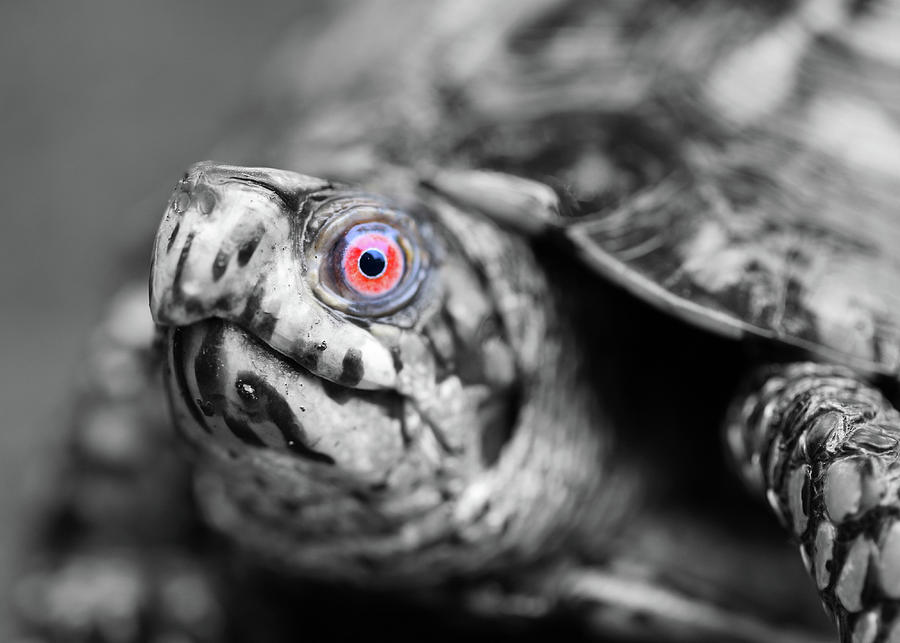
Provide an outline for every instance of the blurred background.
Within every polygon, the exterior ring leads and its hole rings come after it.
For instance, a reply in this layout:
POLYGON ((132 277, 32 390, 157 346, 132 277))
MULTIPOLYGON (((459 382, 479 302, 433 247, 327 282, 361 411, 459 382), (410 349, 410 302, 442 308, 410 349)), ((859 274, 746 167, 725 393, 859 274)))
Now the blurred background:
MULTIPOLYGON (((28 479, 39 474, 64 432, 66 391, 91 327, 103 312, 104 303, 124 278, 120 268, 127 253, 137 254, 130 263, 139 264, 150 254, 149 240, 172 186, 189 163, 206 157, 252 89, 264 60, 289 28, 300 21, 317 19, 316 3, 299 0, 259 0, 251 6, 239 0, 148 1, 128 0, 43 1, 4 0, 0 5, 0 209, 2 216, 0 267, 0 334, 3 348, 0 370, 0 411, 4 417, 0 437, 0 606, 7 603, 16 542, 24 535, 21 518, 28 502, 28 479)), ((0 627, 8 621, 4 612, 0 612, 0 627)))

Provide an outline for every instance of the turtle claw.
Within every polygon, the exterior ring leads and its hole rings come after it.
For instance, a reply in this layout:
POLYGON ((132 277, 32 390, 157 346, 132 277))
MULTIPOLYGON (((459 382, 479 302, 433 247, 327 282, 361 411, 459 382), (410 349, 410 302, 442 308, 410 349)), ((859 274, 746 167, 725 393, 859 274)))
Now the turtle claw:
POLYGON ((735 405, 728 427, 728 444, 747 482, 766 494, 775 512, 799 542, 801 555, 818 588, 826 609, 834 618, 843 640, 871 643, 876 640, 900 641, 900 414, 881 393, 843 368, 801 363, 767 375, 764 383, 735 405))

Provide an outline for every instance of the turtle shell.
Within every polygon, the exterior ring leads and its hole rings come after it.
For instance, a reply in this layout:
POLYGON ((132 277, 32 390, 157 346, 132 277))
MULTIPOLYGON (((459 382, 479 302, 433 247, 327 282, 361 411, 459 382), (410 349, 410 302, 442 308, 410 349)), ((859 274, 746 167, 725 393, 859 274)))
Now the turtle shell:
MULTIPOLYGON (((547 182, 560 194, 561 225, 590 267, 658 307, 709 330, 731 337, 760 337, 801 348, 816 357, 866 371, 896 376, 900 370, 900 189, 900 58, 876 38, 886 22, 897 26, 898 16, 879 10, 847 15, 837 2, 803 3, 762 27, 743 15, 744 31, 732 20, 739 12, 699 9, 690 19, 705 26, 701 41, 708 55, 688 66, 678 59, 695 32, 676 16, 653 22, 633 43, 647 60, 632 62, 614 78, 592 67, 575 86, 607 87, 609 93, 585 106, 545 109, 538 118, 526 117, 481 130, 471 138, 477 164, 547 182), (631 80, 631 94, 620 87, 623 77, 631 80), (731 42, 718 42, 717 33, 732 34, 731 42)), ((626 30, 600 32, 623 48, 626 30)), ((571 19, 567 37, 580 30, 571 19)))
MULTIPOLYGON (((819 357, 868 371, 896 375, 900 366, 900 201, 900 155, 895 160, 895 173, 857 167, 840 151, 800 147, 785 136, 770 136, 761 144, 750 143, 756 137, 735 138, 726 145, 608 211, 572 221, 567 230, 589 265, 639 296, 688 321, 729 336, 759 336, 800 347, 819 357)), ((844 109, 850 106, 812 105, 811 109, 844 109)), ((840 114, 828 114, 833 126, 841 127, 840 114)), ((891 130, 888 135, 900 144, 900 132, 891 130)))

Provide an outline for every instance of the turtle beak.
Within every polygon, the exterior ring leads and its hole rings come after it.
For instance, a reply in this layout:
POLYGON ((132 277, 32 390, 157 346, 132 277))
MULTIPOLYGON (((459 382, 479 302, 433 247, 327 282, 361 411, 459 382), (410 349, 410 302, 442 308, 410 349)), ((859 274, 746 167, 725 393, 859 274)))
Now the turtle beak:
POLYGON ((167 208, 156 239, 151 273, 150 302, 154 320, 158 325, 182 327, 213 318, 229 322, 317 376, 357 388, 393 388, 398 375, 390 350, 365 329, 342 321, 319 303, 306 281, 302 254, 303 206, 308 194, 333 187, 326 181, 279 170, 241 168, 203 163, 194 166, 177 186, 167 208))
POLYGON ((184 326, 209 317, 239 318, 253 296, 259 277, 286 259, 283 255, 291 253, 291 232, 296 226, 298 204, 304 193, 325 187, 327 183, 318 179, 278 170, 238 168, 204 162, 193 166, 177 186, 169 202, 156 239, 151 274, 151 310, 157 324, 184 326))

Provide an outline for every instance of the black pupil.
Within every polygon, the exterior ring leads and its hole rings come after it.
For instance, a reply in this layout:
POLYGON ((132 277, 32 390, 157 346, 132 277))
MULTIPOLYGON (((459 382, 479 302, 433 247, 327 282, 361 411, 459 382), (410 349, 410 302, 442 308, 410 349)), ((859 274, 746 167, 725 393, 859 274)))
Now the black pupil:
POLYGON ((358 263, 360 271, 368 278, 378 278, 385 270, 387 261, 383 252, 376 248, 369 248, 360 255, 358 263))

